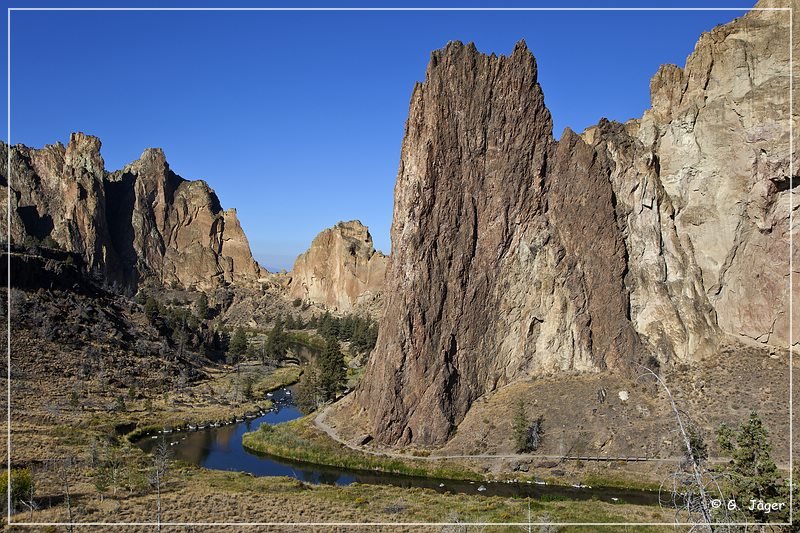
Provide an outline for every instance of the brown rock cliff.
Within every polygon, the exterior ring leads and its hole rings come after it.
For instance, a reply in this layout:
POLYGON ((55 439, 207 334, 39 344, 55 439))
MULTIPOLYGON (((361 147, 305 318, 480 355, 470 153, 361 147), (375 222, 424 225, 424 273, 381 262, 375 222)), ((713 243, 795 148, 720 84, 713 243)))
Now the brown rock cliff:
POLYGON ((365 304, 379 295, 383 287, 388 258, 374 248, 372 238, 367 228, 359 221, 341 222, 321 232, 313 241, 310 248, 298 257, 292 269, 288 290, 289 297, 309 300, 341 312, 351 312, 360 304, 365 304))
POLYGON ((552 124, 537 81, 535 61, 522 42, 509 57, 480 55, 473 46, 454 43, 432 54, 425 82, 414 87, 396 184, 391 257, 386 283, 386 303, 377 345, 353 402, 365 412, 374 436, 383 443, 443 443, 477 398, 516 379, 559 371, 625 371, 640 361, 662 364, 713 356, 723 335, 740 336, 784 346, 788 337, 788 275, 789 229, 789 166, 788 47, 788 26, 784 12, 755 12, 702 36, 685 67, 663 66, 651 83, 653 105, 642 119, 622 125, 604 121, 578 136, 567 130, 557 143, 551 137, 552 124))
POLYGON ((58 143, 37 150, 22 146, 11 147, 11 179, 9 183, 6 161, 8 146, 2 145, 3 161, 0 183, 6 195, 11 190, 11 240, 18 245, 34 240, 80 254, 88 268, 100 274, 108 283, 126 291, 134 291, 144 279, 154 279, 163 284, 177 283, 185 287, 210 288, 223 283, 253 284, 265 273, 252 258, 247 240, 233 210, 223 211, 214 192, 203 181, 186 181, 171 171, 162 150, 149 149, 135 162, 116 172, 105 173, 99 138, 75 132, 66 147, 58 143))

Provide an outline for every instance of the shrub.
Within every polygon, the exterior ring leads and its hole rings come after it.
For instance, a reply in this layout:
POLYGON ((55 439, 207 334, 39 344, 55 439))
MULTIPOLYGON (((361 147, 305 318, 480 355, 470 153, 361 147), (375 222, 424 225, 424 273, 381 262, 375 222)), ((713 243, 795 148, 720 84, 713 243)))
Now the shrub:
POLYGON ((517 405, 512 424, 515 448, 518 453, 524 453, 537 450, 541 444, 544 434, 544 420, 542 415, 530 422, 525 410, 524 404, 521 399, 517 405))
MULTIPOLYGON (((11 473, 12 507, 17 510, 19 504, 25 501, 29 501, 34 491, 33 477, 31 471, 27 468, 21 469, 12 469, 11 473)), ((4 470, 0 479, 0 497, 4 503, 8 500, 8 470, 4 470)))
POLYGON ((118 412, 123 412, 127 410, 124 397, 122 395, 118 395, 116 399, 114 407, 114 410, 118 412))

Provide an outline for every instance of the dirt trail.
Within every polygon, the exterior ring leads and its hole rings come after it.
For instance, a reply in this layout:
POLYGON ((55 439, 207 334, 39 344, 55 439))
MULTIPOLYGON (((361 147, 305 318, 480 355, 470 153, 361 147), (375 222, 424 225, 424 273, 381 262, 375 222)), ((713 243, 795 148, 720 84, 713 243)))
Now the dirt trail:
MULTIPOLYGON (((416 456, 390 451, 373 451, 346 441, 338 435, 335 429, 326 423, 328 411, 332 406, 328 405, 317 414, 314 419, 314 426, 325 433, 332 439, 346 447, 357 452, 378 456, 408 459, 434 461, 444 459, 518 460, 527 461, 538 459, 552 459, 561 461, 565 458, 561 455, 529 454, 461 454, 416 456)), ((678 462, 680 457, 670 457, 666 458, 648 458, 644 461, 657 462, 678 462)), ((727 459, 713 458, 708 462, 727 462, 727 459)))

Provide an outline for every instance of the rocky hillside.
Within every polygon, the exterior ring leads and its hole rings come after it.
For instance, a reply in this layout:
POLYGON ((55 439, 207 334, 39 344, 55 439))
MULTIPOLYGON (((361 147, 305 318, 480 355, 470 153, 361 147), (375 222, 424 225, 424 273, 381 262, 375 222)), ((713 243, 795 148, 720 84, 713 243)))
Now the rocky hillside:
MULTIPOLYGON (((107 291, 86 275, 80 254, 45 249, 13 247, 10 256, 3 249, 1 273, 5 276, 7 265, 11 267, 11 292, 4 287, 0 291, 1 315, 5 315, 7 298, 10 299, 14 353, 12 371, 15 384, 31 380, 42 384, 62 380, 69 381, 74 389, 88 388, 90 382, 105 389, 119 388, 159 392, 202 378, 212 360, 209 356, 213 333, 206 324, 200 324, 178 345, 173 327, 162 317, 148 318, 142 307, 129 298, 107 291)), ((33 394, 39 387, 14 387, 15 406, 22 405, 22 397, 33 394)), ((70 389, 57 390, 56 394, 66 398, 70 389)))
POLYGON ((753 12, 702 37, 684 67, 662 66, 651 82, 652 106, 641 119, 622 124, 604 121, 580 135, 568 130, 555 142, 533 56, 521 42, 509 57, 484 56, 472 46, 454 42, 432 54, 425 81, 413 89, 396 185, 391 258, 385 288, 386 301, 377 346, 354 400, 366 414, 372 434, 382 443, 429 444, 446 441, 478 397, 521 378, 563 372, 628 371, 639 362, 655 367, 714 356, 721 339, 739 337, 785 347, 788 339, 787 294, 789 224, 789 139, 788 46, 788 24, 783 12, 753 12))
POLYGON ((349 312, 360 306, 368 306, 379 294, 383 286, 388 258, 374 248, 372 238, 367 228, 359 220, 340 222, 333 227, 322 231, 313 241, 310 248, 298 257, 291 271, 291 280, 288 286, 289 297, 307 300, 341 312, 349 312))
MULTIPOLYGON (((264 273, 252 257, 248 242, 237 219, 235 210, 223 211, 213 190, 204 181, 187 181, 171 171, 161 149, 146 149, 140 159, 118 171, 110 173, 105 170, 98 138, 80 133, 73 133, 66 148, 62 144, 50 145, 38 150, 19 145, 10 148, 11 180, 7 168, 8 146, 0 144, 0 192, 4 198, 11 190, 11 241, 17 244, 41 243, 79 254, 90 270, 101 275, 108 284, 132 293, 144 279, 154 279, 161 283, 208 289, 225 283, 254 284, 264 273)), ((6 221, 6 202, 2 203, 0 217, 6 221)))

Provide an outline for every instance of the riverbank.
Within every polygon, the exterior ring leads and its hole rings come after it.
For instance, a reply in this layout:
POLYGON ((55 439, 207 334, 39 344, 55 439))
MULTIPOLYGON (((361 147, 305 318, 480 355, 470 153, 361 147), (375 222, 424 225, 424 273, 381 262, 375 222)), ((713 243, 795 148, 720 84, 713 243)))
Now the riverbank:
POLYGON ((430 478, 483 482, 502 482, 511 481, 568 487, 573 486, 584 486, 656 492, 660 485, 639 476, 637 472, 627 472, 619 465, 594 465, 556 464, 554 468, 534 468, 526 472, 498 473, 490 467, 492 463, 507 460, 501 457, 464 458, 458 459, 407 456, 397 453, 377 453, 358 450, 354 447, 333 439, 315 424, 314 414, 297 420, 277 425, 264 425, 257 430, 244 435, 242 441, 244 448, 254 453, 305 463, 355 470, 374 471, 430 478))
POLYGON ((293 421, 275 425, 264 424, 257 430, 243 435, 242 443, 245 449, 254 452, 292 460, 346 469, 374 471, 405 475, 448 479, 481 481, 482 476, 453 462, 445 461, 433 463, 357 452, 333 440, 313 425, 313 414, 293 421))
POLYGON ((118 435, 128 442, 134 442, 146 435, 163 431, 170 432, 192 430, 213 425, 225 425, 266 412, 274 406, 267 396, 268 393, 297 383, 303 370, 298 366, 288 366, 265 370, 259 365, 243 366, 238 374, 233 370, 210 370, 211 380, 195 385, 179 395, 167 396, 146 402, 134 399, 127 402, 125 410, 113 412, 103 411, 86 413, 85 426, 102 433, 118 435), (251 391, 247 398, 239 396, 228 400, 223 392, 233 390, 239 385, 235 383, 253 375, 258 376, 249 378, 251 391))
MULTIPOLYGON (((343 487, 324 485, 311 486, 293 479, 280 477, 254 477, 242 473, 215 471, 187 465, 177 465, 168 472, 161 499, 163 522, 256 522, 276 524, 297 523, 318 524, 303 526, 303 531, 330 531, 332 526, 320 525, 345 522, 381 524, 380 531, 418 531, 439 529, 432 525, 414 526, 408 523, 456 523, 463 527, 472 522, 507 524, 492 527, 491 531, 506 532, 518 531, 530 521, 536 527, 544 523, 590 522, 594 523, 659 522, 669 521, 671 517, 658 508, 620 503, 615 504, 596 501, 544 501, 524 498, 478 497, 461 494, 441 494, 431 490, 377 485, 354 485, 343 487), (392 526, 391 522, 405 525, 392 526)), ((121 494, 118 499, 107 498, 102 502, 92 495, 89 486, 77 485, 75 489, 74 522, 155 522, 156 495, 121 494)), ((22 512, 13 518, 18 522, 37 521, 42 522, 65 521, 67 517, 63 506, 39 510, 30 515, 22 512)), ((215 531, 241 531, 241 526, 215 526, 215 531)), ((596 526, 593 531, 621 531, 619 526, 596 526)), ((654 528, 637 528, 637 531, 659 531, 654 528)), ((152 528, 141 526, 138 530, 151 532, 152 528)), ((558 531, 575 531, 579 529, 566 527, 558 531)), ((345 526, 337 526, 337 530, 345 530, 345 526)))

